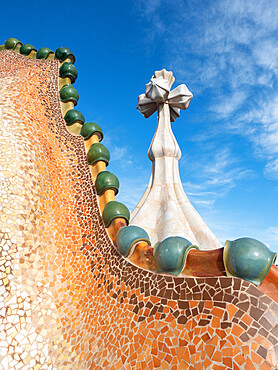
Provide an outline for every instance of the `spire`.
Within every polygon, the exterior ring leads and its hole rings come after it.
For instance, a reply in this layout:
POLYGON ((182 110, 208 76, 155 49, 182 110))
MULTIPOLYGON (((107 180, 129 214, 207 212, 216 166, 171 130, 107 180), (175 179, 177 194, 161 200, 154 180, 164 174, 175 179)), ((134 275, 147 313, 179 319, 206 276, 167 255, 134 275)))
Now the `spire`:
POLYGON ((213 249, 221 247, 220 243, 205 223, 188 199, 182 187, 179 172, 178 162, 181 157, 181 152, 171 128, 171 123, 180 116, 180 109, 184 110, 188 108, 193 95, 183 83, 171 91, 169 91, 174 81, 173 73, 164 69, 160 71, 156 71, 150 82, 146 86, 146 93, 139 96, 138 100, 137 109, 147 118, 157 111, 158 118, 156 131, 148 151, 148 156, 152 163, 152 171, 148 186, 143 196, 132 213, 131 218, 131 224, 139 226, 145 229, 150 237, 152 244, 161 241, 170 236, 180 236, 185 238, 202 249, 213 249))

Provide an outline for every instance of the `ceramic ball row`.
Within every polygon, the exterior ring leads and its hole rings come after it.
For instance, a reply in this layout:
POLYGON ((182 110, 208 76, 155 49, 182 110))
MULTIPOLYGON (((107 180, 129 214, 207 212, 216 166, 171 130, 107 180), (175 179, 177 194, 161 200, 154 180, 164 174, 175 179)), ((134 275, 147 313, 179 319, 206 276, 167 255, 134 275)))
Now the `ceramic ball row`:
MULTIPOLYGON (((130 213, 127 207, 123 204, 119 202, 115 201, 110 201, 105 205, 102 216, 104 221, 105 227, 109 227, 114 219, 119 218, 124 218, 128 226, 130 218, 130 213)), ((115 175, 108 171, 102 171, 97 174, 95 185, 98 196, 102 195, 105 191, 109 189, 114 191, 115 195, 117 195, 119 190, 119 180, 115 175)), ((99 142, 100 143, 93 143, 90 148, 87 154, 88 164, 93 165, 100 161, 104 161, 107 167, 109 165, 110 155, 109 151, 103 144, 99 142)), ((94 134, 98 134, 101 140, 102 138, 102 131, 98 131, 99 126, 93 123, 85 123, 82 127, 80 134, 85 138, 83 139, 90 138, 94 134)))
POLYGON ((63 47, 58 48, 55 53, 50 49, 46 47, 43 47, 38 50, 32 45, 30 44, 25 44, 21 43, 18 39, 14 38, 10 38, 5 41, 4 48, 7 49, 18 51, 23 55, 28 56, 31 52, 35 52, 36 54, 36 58, 39 59, 46 59, 50 57, 52 55, 61 62, 62 62, 66 59, 70 60, 73 65, 75 61, 75 57, 70 49, 63 47))
MULTIPOLYGON (((192 249, 200 249, 191 243, 186 238, 175 236, 177 237, 169 237, 161 242, 156 243, 153 249, 153 253, 154 259, 158 272, 169 273, 179 275, 183 270, 188 252, 192 249)), ((137 244, 141 242, 145 242, 151 246, 151 242, 147 233, 144 229, 134 225, 123 227, 117 232, 117 250, 125 257, 131 256, 137 244)))
MULTIPOLYGON (((37 50, 32 44, 22 44, 17 38, 9 38, 5 43, 4 48, 7 49, 18 51, 23 55, 28 56, 33 53, 37 59, 46 59, 53 57, 64 63, 59 67, 59 78, 70 78, 71 84, 65 84, 60 90, 60 99, 62 103, 72 102, 76 106, 79 99, 79 95, 77 91, 72 85, 75 81, 78 75, 77 71, 74 65, 75 58, 70 49, 63 47, 58 48, 55 53, 51 49, 44 47, 37 50), (67 58, 69 61, 64 62, 67 58)), ((88 140, 93 135, 97 135, 99 142, 92 144, 87 154, 88 161, 89 165, 93 165, 99 161, 104 161, 108 167, 110 158, 110 154, 108 150, 101 142, 103 138, 103 134, 101 129, 96 123, 90 122, 84 123, 85 119, 82 113, 74 109, 69 109, 64 116, 65 121, 68 126, 78 123, 82 126, 80 133, 84 138, 84 140, 88 140)), ((130 214, 128 208, 123 204, 116 201, 110 201, 105 206, 103 213, 103 219, 106 227, 109 227, 112 222, 115 218, 124 218, 129 224, 130 214)), ((103 171, 98 174, 95 184, 98 195, 102 195, 108 189, 113 190, 117 194, 119 190, 119 180, 115 175, 107 171, 103 171)))
MULTIPOLYGON (((98 136, 99 143, 93 143, 90 147, 87 154, 88 164, 93 165, 100 161, 104 161, 107 167, 109 165, 110 157, 109 151, 101 142, 103 139, 103 132, 99 125, 93 122, 88 122, 84 123, 85 119, 82 113, 74 109, 69 109, 64 117, 67 125, 69 126, 77 122, 82 125, 80 133, 84 138, 84 140, 89 140, 94 135, 98 136)), ((128 208, 122 203, 115 201, 111 201, 106 204, 102 215, 105 227, 109 227, 114 219, 119 218, 124 218, 127 224, 129 223, 130 215, 128 208)), ((106 190, 113 190, 116 196, 118 194, 119 188, 119 180, 115 175, 108 171, 102 171, 96 176, 95 185, 97 193, 100 197, 106 190)), ((61 101, 66 102, 70 100, 77 102, 77 91, 70 85, 65 85, 60 91, 61 101)))
MULTIPOLYGON (((226 241, 223 254, 223 261, 227 275, 240 278, 251 282, 258 286, 262 282, 269 272, 278 255, 271 251, 266 245, 255 239, 249 238, 241 238, 234 241, 226 241)), ((154 259, 158 272, 169 273, 178 275, 183 271, 188 253, 192 249, 200 250, 197 246, 191 244, 187 239, 180 237, 169 237, 154 246, 153 253, 154 259)), ((130 225, 120 229, 117 234, 117 250, 125 257, 131 256, 137 244, 141 242, 145 242, 151 245, 147 232, 138 226, 130 225)))
POLYGON ((79 99, 79 95, 76 89, 71 85, 73 83, 74 83, 78 75, 77 71, 74 65, 75 57, 70 49, 65 47, 61 47, 57 49, 55 53, 50 49, 46 47, 43 47, 38 50, 31 44, 23 44, 15 38, 10 38, 6 40, 4 45, 5 49, 19 51, 20 54, 27 56, 29 56, 31 52, 35 53, 36 59, 46 59, 52 56, 60 61, 65 63, 63 63, 59 69, 59 77, 64 78, 68 77, 72 83, 70 84, 65 84, 60 91, 60 101, 65 102, 71 101, 76 105, 79 99), (67 58, 70 61, 64 62, 67 58))
MULTIPOLYGON (((85 119, 81 112, 74 109, 69 109, 65 115, 64 119, 69 126, 77 122, 81 124, 82 126, 80 133, 84 138, 84 140, 88 140, 92 135, 97 135, 99 142, 97 143, 93 143, 90 147, 87 154, 88 164, 90 165, 94 165, 99 161, 103 161, 108 167, 110 159, 110 155, 109 151, 101 142, 103 138, 103 133, 101 128, 96 123, 90 122, 84 123, 85 119)), ((130 213, 127 207, 122 203, 115 201, 110 201, 104 207, 102 215, 104 223, 106 228, 110 226, 113 220, 117 218, 122 218, 126 220, 127 226, 130 218, 130 213)), ((115 175, 108 171, 102 171, 96 176, 95 185, 97 193, 100 197, 106 190, 113 190, 116 196, 118 194, 119 188, 119 180, 115 175)), ((78 93, 72 85, 67 84, 63 86, 60 92, 60 98, 62 102, 66 102, 71 101, 76 105, 79 98, 78 93)), ((67 77, 71 78, 74 73, 74 71, 70 65, 70 63, 64 63, 60 68, 60 77, 67 77)))

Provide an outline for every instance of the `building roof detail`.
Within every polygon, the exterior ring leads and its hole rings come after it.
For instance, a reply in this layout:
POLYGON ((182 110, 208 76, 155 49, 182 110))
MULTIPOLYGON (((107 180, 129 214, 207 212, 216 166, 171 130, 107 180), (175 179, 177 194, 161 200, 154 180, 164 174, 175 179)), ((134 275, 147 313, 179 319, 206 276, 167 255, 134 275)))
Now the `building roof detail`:
POLYGON ((146 86, 146 90, 145 94, 141 94, 138 99, 137 109, 147 118, 156 111, 158 116, 157 127, 148 152, 148 156, 152 163, 152 171, 148 186, 144 194, 136 207, 132 213, 131 224, 143 227, 148 233, 153 244, 160 242, 166 238, 172 236, 177 236, 184 237, 201 249, 213 249, 222 247, 220 243, 192 205, 184 192, 179 173, 178 161, 181 157, 181 152, 176 139, 172 131, 171 124, 176 118, 180 116, 180 109, 184 110, 188 108, 193 95, 184 84, 180 85, 171 91, 169 91, 174 81, 173 73, 164 69, 160 71, 156 71, 150 82, 146 86))

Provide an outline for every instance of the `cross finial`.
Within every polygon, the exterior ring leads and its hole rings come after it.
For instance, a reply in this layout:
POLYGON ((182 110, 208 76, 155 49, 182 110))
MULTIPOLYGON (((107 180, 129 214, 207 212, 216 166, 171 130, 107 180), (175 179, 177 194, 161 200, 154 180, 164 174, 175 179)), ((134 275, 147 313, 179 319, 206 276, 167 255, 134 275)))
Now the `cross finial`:
POLYGON ((168 104, 170 108, 170 118, 171 122, 174 122, 176 118, 180 116, 180 109, 184 110, 188 108, 191 100, 193 96, 184 83, 180 85, 170 92, 170 89, 175 79, 172 72, 164 70, 156 71, 150 82, 145 86, 146 90, 146 94, 141 94, 138 99, 137 109, 142 113, 145 118, 149 117, 158 109, 158 105, 163 104, 168 104))
POLYGON ((152 162, 152 171, 149 184, 143 196, 132 213, 131 224, 139 226, 145 229, 150 237, 153 244, 170 236, 181 236, 185 238, 202 249, 212 249, 222 246, 209 229, 187 198, 183 190, 179 173, 178 162, 181 156, 181 152, 172 130, 170 121, 174 121, 180 114, 180 109, 187 109, 193 96, 184 83, 171 91, 169 91, 174 81, 173 73, 164 69, 160 71, 156 71, 150 82, 146 86, 146 93, 139 96, 137 108, 146 118, 150 117, 157 109, 158 113, 158 121, 156 130, 147 154, 152 162))

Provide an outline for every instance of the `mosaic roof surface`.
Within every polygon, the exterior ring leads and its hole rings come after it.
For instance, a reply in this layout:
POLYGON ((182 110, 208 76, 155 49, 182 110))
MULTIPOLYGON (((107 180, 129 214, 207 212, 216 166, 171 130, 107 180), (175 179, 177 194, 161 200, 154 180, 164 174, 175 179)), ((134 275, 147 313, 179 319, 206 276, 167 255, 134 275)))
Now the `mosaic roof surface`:
POLYGON ((0 56, 0 91, 1 179, 0 183, 1 211, 0 242, 1 252, 0 267, 1 271, 0 290, 1 365, 3 369, 226 369, 276 369, 278 362, 278 305, 253 285, 237 278, 224 277, 210 278, 183 278, 152 273, 136 267, 119 255, 109 238, 100 215, 96 194, 87 162, 83 138, 68 132, 61 112, 58 89, 58 61, 32 60, 11 51, 1 51, 0 56))

